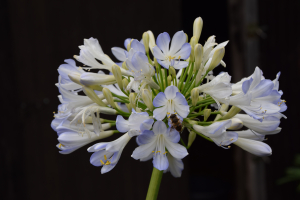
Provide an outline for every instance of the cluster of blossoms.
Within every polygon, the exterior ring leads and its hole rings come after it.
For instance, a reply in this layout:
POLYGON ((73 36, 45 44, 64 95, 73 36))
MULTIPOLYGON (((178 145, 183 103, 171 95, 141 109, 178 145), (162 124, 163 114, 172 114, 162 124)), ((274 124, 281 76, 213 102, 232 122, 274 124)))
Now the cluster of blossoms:
POLYGON ((271 149, 264 141, 266 135, 277 134, 282 130, 279 126, 281 117, 286 117, 281 113, 287 109, 285 101, 281 100, 282 92, 279 88, 279 72, 273 81, 265 78, 261 70, 257 67, 252 75, 234 84, 230 83, 231 77, 228 73, 223 72, 214 77, 213 69, 220 65, 227 66, 223 60, 228 41, 217 44, 214 36, 209 37, 203 46, 198 43, 201 34, 203 23, 200 17, 194 21, 193 36, 189 40, 187 35, 182 31, 176 32, 171 40, 169 34, 165 32, 158 35, 156 39, 151 31, 144 32, 141 41, 129 38, 124 41, 125 49, 118 47, 112 47, 112 53, 121 62, 115 62, 104 53, 96 38, 84 39, 84 45, 80 46, 80 54, 73 57, 84 66, 77 66, 74 60, 68 59, 58 68, 59 76, 58 84, 60 104, 51 125, 58 135, 60 153, 68 154, 90 143, 116 134, 121 136, 115 141, 97 143, 88 148, 88 152, 93 152, 90 159, 91 164, 95 166, 101 166, 101 173, 109 172, 117 165, 123 150, 131 139, 135 136, 138 147, 133 151, 131 158, 142 161, 153 160, 154 167, 161 171, 170 171, 174 177, 180 177, 184 166, 182 159, 188 155, 188 150, 198 135, 214 143, 218 146, 227 149, 233 144, 257 156, 266 156, 271 155, 271 149), (188 140, 186 146, 180 135, 184 128, 188 130, 188 140), (110 119, 101 118, 102 114, 111 115, 110 119))

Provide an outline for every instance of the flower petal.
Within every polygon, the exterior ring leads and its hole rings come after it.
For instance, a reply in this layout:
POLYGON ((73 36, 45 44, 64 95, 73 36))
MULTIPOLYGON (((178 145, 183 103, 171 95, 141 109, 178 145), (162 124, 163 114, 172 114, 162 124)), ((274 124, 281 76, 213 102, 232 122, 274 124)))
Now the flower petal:
POLYGON ((129 131, 130 128, 129 127, 128 121, 123 118, 123 116, 119 115, 118 114, 116 121, 116 126, 117 130, 123 133, 124 133, 128 131, 129 131))
POLYGON ((186 118, 188 116, 189 112, 189 106, 187 105, 183 105, 175 104, 175 110, 182 118, 186 118))
POLYGON ((175 33, 172 39, 170 50, 169 54, 173 55, 179 51, 185 43, 186 41, 186 36, 184 32, 183 31, 179 31, 175 33))
POLYGON ((191 45, 188 43, 184 43, 180 50, 180 52, 179 50, 176 54, 172 55, 176 57, 174 58, 178 58, 180 55, 180 59, 184 59, 184 60, 188 59, 189 55, 190 57, 191 49, 191 45))
POLYGON ((176 69, 179 69, 177 70, 184 68, 188 66, 188 62, 186 61, 176 61, 173 67, 176 69))
POLYGON ((165 93, 161 92, 160 93, 159 92, 155 98, 154 98, 153 102, 153 106, 158 107, 165 106, 167 103, 167 101, 165 93))
POLYGON ((152 141, 146 144, 140 146, 136 148, 133 152, 131 156, 132 157, 137 160, 138 159, 144 158, 150 156, 148 155, 153 153, 151 152, 155 149, 156 145, 156 140, 152 140, 152 141))
POLYGON ((140 126, 140 130, 141 132, 145 130, 150 130, 152 126, 153 122, 154 124, 154 119, 148 119, 144 121, 143 121, 140 126))
POLYGON ((187 149, 181 145, 177 143, 173 143, 173 142, 167 139, 165 141, 166 147, 168 151, 172 156, 176 158, 181 159, 188 155, 187 149))
POLYGON ((155 140, 154 133, 155 132, 148 130, 146 130, 142 132, 142 134, 137 137, 137 138, 139 145, 142 145, 150 143, 154 140, 155 140))
POLYGON ((126 60, 126 56, 125 52, 126 50, 122 48, 118 47, 113 47, 111 50, 113 54, 117 59, 121 61, 125 61, 126 60))
POLYGON ((165 55, 169 52, 169 48, 170 38, 169 34, 166 32, 159 34, 156 41, 157 46, 162 50, 165 55))
POLYGON ((165 60, 165 56, 162 52, 160 48, 157 46, 156 45, 153 49, 153 54, 156 59, 161 60, 165 60))
POLYGON ((176 97, 172 100, 176 103, 174 104, 184 105, 188 105, 188 104, 184 96, 179 92, 177 92, 176 95, 176 97))
POLYGON ((177 177, 175 178, 181 177, 182 171, 184 167, 184 165, 181 159, 174 158, 174 157, 169 154, 167 154, 167 156, 169 163, 169 168, 166 170, 171 172, 170 173, 175 177, 177 177))
POLYGON ((163 120, 167 114, 167 106, 164 106, 160 108, 156 108, 153 112, 153 117, 158 120, 163 120))
POLYGON ((156 121, 153 126, 153 129, 152 129, 155 135, 160 134, 167 134, 167 128, 164 122, 160 121, 156 121))
POLYGON ((131 43, 131 48, 132 48, 137 51, 142 53, 145 54, 145 49, 144 45, 140 42, 138 40, 134 39, 131 43))
POLYGON ((174 99, 176 97, 176 93, 179 91, 177 87, 175 86, 168 86, 165 90, 164 94, 165 92, 166 99, 170 100, 168 99, 174 99))
POLYGON ((246 151, 253 154, 257 156, 269 156, 272 154, 272 150, 269 145, 266 144, 262 142, 258 141, 251 140, 242 138, 238 138, 238 139, 234 144, 238 146, 246 151))
POLYGON ((162 153, 155 155, 153 159, 153 166, 156 168, 161 171, 162 170, 166 170, 168 168, 169 164, 167 157, 163 154, 162 153))

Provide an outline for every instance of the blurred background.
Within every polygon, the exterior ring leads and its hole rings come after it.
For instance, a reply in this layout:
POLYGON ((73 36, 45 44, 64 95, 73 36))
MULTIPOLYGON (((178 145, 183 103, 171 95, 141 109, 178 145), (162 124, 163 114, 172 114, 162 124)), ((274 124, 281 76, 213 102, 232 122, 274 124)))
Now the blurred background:
MULTIPOLYGON (((251 75, 257 65, 262 69, 266 78, 274 79, 278 71, 281 71, 280 88, 284 92, 283 99, 287 100, 288 110, 284 113, 289 119, 282 119, 281 125, 283 129, 280 134, 269 137, 267 143, 273 148, 273 155, 265 158, 256 157, 234 146, 227 151, 201 138, 197 138, 184 161, 185 167, 181 178, 174 178, 168 173, 163 176, 161 187, 158 199, 245 200, 263 200, 300 199, 300 195, 296 190, 299 181, 278 185, 276 181, 285 176, 286 169, 293 165, 296 154, 300 153, 300 138, 297 101, 299 97, 300 51, 299 29, 300 15, 300 0, 283 1, 277 0, 224 0, 208 1, 176 0, 128 1, 114 0, 107 1, 99 0, 84 1, 2 0, 0 4, 1 46, 1 101, 0 174, 0 199, 58 199, 145 199, 152 170, 151 160, 145 163, 134 160, 130 156, 136 145, 134 139, 127 145, 118 164, 113 171, 101 176, 100 169, 89 164, 90 155, 84 147, 69 155, 58 154, 56 133, 51 129, 50 124, 58 105, 58 88, 54 85, 58 79, 57 67, 65 60, 79 54, 78 46, 83 44, 83 39, 93 37, 98 39, 105 53, 114 58, 110 49, 115 46, 122 47, 125 38, 134 38, 141 39, 143 32, 151 29, 156 37, 161 32, 167 32, 172 36, 177 30, 183 30, 191 37, 194 18, 201 16, 204 22, 200 43, 204 44, 208 36, 215 35, 218 43, 229 40, 224 59, 228 66, 225 70, 233 77, 232 82, 238 82, 242 77, 251 75)), ((115 138, 109 138, 103 141, 110 141, 115 138)))

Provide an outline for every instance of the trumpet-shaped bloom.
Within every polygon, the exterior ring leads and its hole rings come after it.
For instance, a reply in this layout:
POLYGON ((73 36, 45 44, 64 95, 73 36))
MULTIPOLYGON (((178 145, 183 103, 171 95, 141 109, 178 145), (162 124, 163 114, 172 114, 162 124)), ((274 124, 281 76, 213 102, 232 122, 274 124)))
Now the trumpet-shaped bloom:
POLYGON ((181 159, 188 155, 187 149, 178 143, 180 139, 180 135, 176 130, 168 129, 167 128, 164 122, 160 121, 156 121, 153 126, 152 131, 148 130, 143 131, 142 134, 137 137, 138 143, 141 145, 135 149, 132 155, 133 159, 143 159, 148 158, 152 156, 153 158, 153 166, 159 170, 167 170, 169 166, 169 162, 167 156, 168 153, 172 155, 175 159, 181 159))
POLYGON ((229 97, 232 93, 231 84, 230 86, 231 75, 230 77, 228 73, 222 73, 217 76, 210 82, 202 85, 197 88, 201 91, 201 92, 209 94, 211 97, 215 99, 218 104, 220 100, 223 102, 227 102, 229 101, 229 97))
POLYGON ((168 69, 170 67, 168 66, 172 66, 176 69, 180 69, 184 68, 188 66, 188 62, 186 61, 181 61, 181 59, 185 60, 186 59, 190 56, 191 51, 191 47, 189 43, 186 43, 186 36, 184 32, 183 31, 179 31, 174 34, 174 35, 172 39, 171 46, 169 47, 170 42, 170 38, 169 34, 165 32, 158 35, 156 42, 157 46, 156 45, 153 49, 153 53, 159 64, 168 69))
POLYGON ((184 96, 181 94, 176 86, 169 86, 165 89, 165 93, 161 92, 154 98, 153 103, 154 106, 160 108, 156 108, 153 113, 155 119, 159 120, 163 120, 166 116, 167 114, 171 114, 175 113, 179 114, 182 118, 186 118, 189 113, 189 107, 187 102, 184 96))
POLYGON ((106 173, 110 171, 115 167, 119 160, 121 156, 123 150, 129 141, 130 141, 131 137, 127 133, 117 139, 111 142, 106 142, 98 143, 88 148, 88 152, 94 152, 91 157, 90 159, 90 163, 95 166, 102 166, 101 172, 102 174, 106 173))
POLYGON ((150 118, 148 113, 147 112, 143 112, 139 113, 135 112, 133 108, 132 112, 133 111, 129 118, 126 120, 120 115, 117 116, 116 125, 118 131, 123 132, 128 132, 129 136, 133 137, 134 136, 139 135, 142 131, 146 130, 150 130, 154 121, 154 120, 150 118))
POLYGON ((260 141, 253 140, 249 139, 241 138, 240 137, 233 143, 248 152, 257 156, 269 156, 272 154, 272 150, 269 145, 260 141))
POLYGON ((123 62, 126 61, 127 56, 127 52, 128 53, 126 49, 127 49, 127 47, 131 40, 131 38, 127 38, 124 42, 124 45, 125 49, 119 47, 115 47, 111 48, 111 50, 114 56, 120 61, 122 62, 115 63, 117 64, 121 67, 123 62))
POLYGON ((236 141, 238 137, 238 134, 235 132, 230 131, 226 131, 226 129, 230 127, 232 123, 232 121, 230 120, 225 120, 227 121, 217 122, 216 122, 208 126, 193 125, 193 128, 198 132, 210 138, 219 146, 227 146, 232 143, 236 141))
POLYGON ((240 119, 246 127, 262 134, 266 133, 267 134, 268 132, 276 130, 280 123, 280 118, 279 118, 275 116, 268 116, 264 117, 262 122, 259 121, 254 119, 248 115, 242 114, 237 114, 235 117, 240 119))

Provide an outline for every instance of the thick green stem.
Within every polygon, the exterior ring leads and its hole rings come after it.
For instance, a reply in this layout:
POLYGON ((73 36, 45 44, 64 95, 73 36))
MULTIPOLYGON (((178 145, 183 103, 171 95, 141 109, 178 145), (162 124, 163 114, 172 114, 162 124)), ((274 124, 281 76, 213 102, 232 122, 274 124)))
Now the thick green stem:
POLYGON ((153 167, 153 170, 149 186, 147 194, 146 200, 156 200, 158 195, 159 190, 162 177, 163 173, 163 171, 161 171, 153 167))

